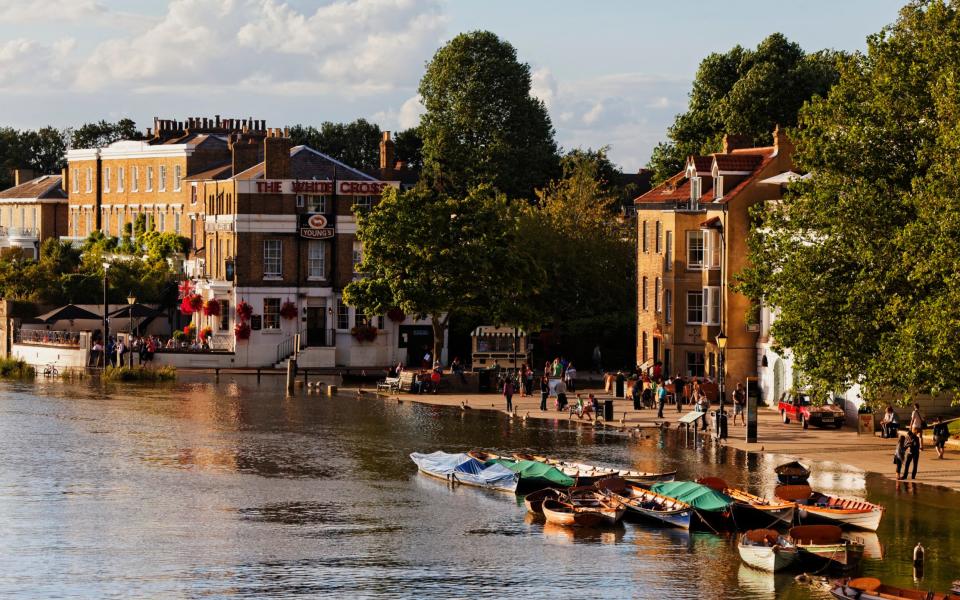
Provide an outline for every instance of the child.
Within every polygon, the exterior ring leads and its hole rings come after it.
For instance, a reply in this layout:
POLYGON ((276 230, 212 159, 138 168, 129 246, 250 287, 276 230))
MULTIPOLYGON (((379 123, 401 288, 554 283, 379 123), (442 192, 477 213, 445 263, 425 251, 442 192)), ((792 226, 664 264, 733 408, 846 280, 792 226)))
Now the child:
POLYGON ((905 436, 899 436, 893 457, 893 462, 896 466, 896 472, 898 480, 900 477, 900 473, 905 455, 906 449, 905 436))

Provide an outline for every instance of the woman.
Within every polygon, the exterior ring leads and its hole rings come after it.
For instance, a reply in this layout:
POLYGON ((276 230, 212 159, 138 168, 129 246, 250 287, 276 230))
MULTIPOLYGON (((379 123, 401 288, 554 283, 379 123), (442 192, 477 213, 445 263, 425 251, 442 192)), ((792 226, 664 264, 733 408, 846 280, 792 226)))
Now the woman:
POLYGON ((576 370, 572 362, 567 366, 565 373, 565 378, 567 386, 569 391, 574 392, 576 388, 575 387, 576 370))
POLYGON ((904 463, 902 473, 898 480, 906 480, 912 463, 911 479, 915 480, 916 476, 921 448, 921 441, 918 435, 911 430, 908 433, 908 440, 906 446, 906 459, 904 463))
POLYGON ((547 400, 550 394, 549 383, 548 377, 544 374, 541 378, 540 385, 541 398, 540 409, 542 411, 547 411, 547 400))
POLYGON ((897 436, 898 424, 898 418, 892 406, 889 404, 881 421, 881 430, 883 438, 891 438, 897 436))
POLYGON ((504 382, 502 392, 504 397, 506 401, 506 409, 508 413, 513 411, 512 401, 512 397, 514 393, 514 388, 512 380, 508 376, 504 382))
POLYGON ((919 438, 919 450, 923 451, 923 440, 922 436, 923 424, 923 418, 920 409, 919 403, 915 403, 911 416, 909 427, 912 432, 919 438))
POLYGON ((534 379, 534 373, 529 366, 525 366, 523 372, 523 383, 525 390, 527 396, 532 396, 533 383, 534 379))
POLYGON ((900 479, 900 474, 904 459, 905 459, 906 447, 906 436, 899 436, 893 457, 893 462, 896 466, 896 471, 897 479, 900 479))
POLYGON ((949 437, 949 430, 947 424, 944 423, 941 416, 937 416, 935 424, 933 428, 933 439, 938 455, 938 459, 943 459, 945 445, 949 437))

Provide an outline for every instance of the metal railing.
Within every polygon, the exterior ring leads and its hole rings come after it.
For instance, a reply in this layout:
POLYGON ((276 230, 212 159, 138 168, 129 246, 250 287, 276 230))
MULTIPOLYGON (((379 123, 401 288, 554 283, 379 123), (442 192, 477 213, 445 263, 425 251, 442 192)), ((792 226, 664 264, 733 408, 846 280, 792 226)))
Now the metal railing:
POLYGON ((58 331, 30 329, 18 329, 14 331, 14 343, 57 346, 76 347, 80 346, 80 332, 58 331))
POLYGON ((38 229, 34 228, 14 227, 3 227, 2 237, 37 238, 39 233, 38 229))
POLYGON ((284 338, 281 342, 277 344, 277 355, 276 362, 278 363, 292 355, 295 349, 295 336, 289 336, 284 338))

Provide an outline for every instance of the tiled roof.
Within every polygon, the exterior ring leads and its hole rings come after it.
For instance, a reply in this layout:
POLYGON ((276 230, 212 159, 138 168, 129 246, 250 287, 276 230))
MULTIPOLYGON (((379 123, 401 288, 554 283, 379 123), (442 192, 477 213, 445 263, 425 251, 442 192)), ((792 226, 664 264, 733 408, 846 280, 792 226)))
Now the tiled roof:
POLYGON ((712 160, 710 156, 693 156, 692 159, 696 167, 697 172, 710 172, 712 167, 712 160))
POLYGON ((229 179, 232 175, 232 161, 228 161, 202 172, 196 173, 183 179, 186 181, 193 181, 216 180, 229 179))
POLYGON ((720 171, 748 172, 752 172, 763 159, 763 155, 753 154, 717 154, 713 157, 720 171))
MULTIPOLYGON (((341 180, 365 180, 376 181, 377 178, 347 165, 308 146, 301 145, 294 147, 290 150, 290 177, 294 179, 341 180)), ((257 179, 263 177, 264 163, 260 162, 246 170, 233 176, 237 179, 257 179)))
POLYGON ((19 185, 0 192, 0 198, 55 199, 66 199, 67 195, 62 189, 60 183, 63 176, 59 175, 44 175, 25 182, 19 185))
MULTIPOLYGON (((687 166, 693 161, 699 173, 712 171, 713 160, 717 160, 720 171, 748 171, 752 174, 744 177, 733 189, 725 189, 723 198, 719 202, 727 202, 753 180, 753 178, 774 155, 774 147, 739 149, 727 154, 716 153, 705 157, 693 156, 688 159, 687 166)), ((690 197, 690 182, 685 169, 646 193, 641 195, 634 200, 635 204, 653 203, 686 202, 690 197)), ((714 202, 713 177, 701 176, 701 203, 714 202)))

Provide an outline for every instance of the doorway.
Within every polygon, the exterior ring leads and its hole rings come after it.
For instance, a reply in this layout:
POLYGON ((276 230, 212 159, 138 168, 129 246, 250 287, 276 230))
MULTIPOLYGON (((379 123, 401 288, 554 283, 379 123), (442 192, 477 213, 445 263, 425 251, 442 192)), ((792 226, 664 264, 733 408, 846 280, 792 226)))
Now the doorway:
POLYGON ((326 307, 322 306, 307 306, 307 327, 306 329, 307 345, 313 347, 320 347, 330 345, 327 333, 327 314, 326 307))

